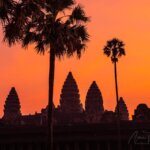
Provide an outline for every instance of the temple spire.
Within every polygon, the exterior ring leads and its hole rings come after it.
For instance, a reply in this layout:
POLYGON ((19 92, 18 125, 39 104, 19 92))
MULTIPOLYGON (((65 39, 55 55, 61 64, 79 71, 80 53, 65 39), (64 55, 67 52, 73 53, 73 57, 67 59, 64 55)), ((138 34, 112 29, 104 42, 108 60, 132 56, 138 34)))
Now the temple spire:
MULTIPOLYGON (((122 97, 120 97, 119 101, 118 105, 119 103, 119 110, 120 116, 120 120, 129 120, 129 115, 127 107, 125 103, 125 102, 122 97)), ((117 114, 117 107, 116 105, 115 111, 117 114)))
POLYGON ((102 95, 101 92, 98 87, 95 81, 94 80, 90 87, 87 93, 85 103, 85 109, 86 113, 87 121, 92 123, 92 122, 94 123, 99 122, 103 112, 104 112, 103 101, 102 95))
POLYGON ((4 113, 3 120, 4 118, 5 122, 12 123, 16 123, 19 118, 21 115, 21 113, 20 108, 21 108, 19 100, 18 95, 14 87, 12 87, 7 98, 6 99, 4 107, 4 113))
POLYGON ((82 104, 81 106, 80 99, 79 90, 76 82, 71 72, 70 71, 65 81, 61 92, 60 99, 60 109, 62 112, 69 113, 79 113, 83 111, 82 104))

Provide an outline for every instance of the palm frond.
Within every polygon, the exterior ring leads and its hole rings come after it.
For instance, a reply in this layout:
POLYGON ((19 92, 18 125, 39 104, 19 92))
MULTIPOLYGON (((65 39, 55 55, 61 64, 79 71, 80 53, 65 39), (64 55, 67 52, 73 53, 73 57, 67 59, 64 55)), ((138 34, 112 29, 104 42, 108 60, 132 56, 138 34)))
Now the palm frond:
POLYGON ((77 6, 73 9, 72 14, 71 13, 69 20, 70 18, 71 22, 78 21, 76 22, 80 21, 87 22, 89 21, 89 17, 86 16, 82 6, 79 5, 77 6))
POLYGON ((54 13, 63 11, 65 9, 70 9, 72 5, 76 4, 75 3, 75 1, 73 0, 60 0, 62 1, 58 0, 46 0, 47 7, 48 11, 50 11, 54 13))
POLYGON ((7 8, 8 9, 12 8, 15 3, 15 1, 13 0, 0 0, 0 8, 7 8))
POLYGON ((4 22, 7 20, 8 16, 8 10, 7 10, 3 7, 1 8, 0 9, 0 19, 3 23, 4 22))
POLYGON ((59 11, 63 11, 65 9, 70 9, 75 3, 75 1, 73 0, 63 0, 59 1, 59 0, 57 2, 59 5, 58 9, 59 7, 59 11))
POLYGON ((84 42, 85 42, 89 41, 89 35, 87 31, 87 28, 83 25, 78 25, 80 26, 76 26, 75 31, 77 34, 78 38, 79 38, 84 42))
POLYGON ((70 57, 74 54, 76 53, 79 59, 86 46, 87 41, 88 43, 89 37, 89 36, 85 27, 80 25, 68 26, 67 25, 63 27, 63 30, 62 28, 60 33, 59 31, 58 39, 57 37, 58 42, 56 47, 58 48, 56 52, 56 56, 57 54, 60 58, 61 54, 63 56, 65 54, 69 57, 70 57))
POLYGON ((22 10, 25 15, 28 16, 30 16, 33 12, 36 16, 36 13, 39 13, 40 12, 40 8, 39 5, 38 5, 32 1, 24 1, 26 2, 22 3, 23 7, 22 5, 22 10))
POLYGON ((43 56, 45 52, 44 43, 43 41, 37 41, 35 48, 36 52, 40 54, 43 54, 43 56))
POLYGON ((4 29, 4 34, 5 32, 4 37, 4 41, 6 41, 9 45, 10 46, 13 44, 15 44, 15 42, 19 41, 21 37, 21 33, 19 29, 17 28, 16 24, 12 23, 11 23, 7 25, 6 25, 4 29))
POLYGON ((103 50, 105 55, 107 55, 109 57, 111 55, 111 51, 110 51, 109 47, 105 46, 103 50))
POLYGON ((22 47, 26 47, 25 48, 31 43, 34 43, 36 41, 37 35, 33 32, 29 32, 27 33, 26 33, 22 40, 22 47))
POLYGON ((9 17, 11 14, 15 5, 15 1, 11 0, 0 0, 0 19, 2 23, 8 22, 9 21, 9 17))

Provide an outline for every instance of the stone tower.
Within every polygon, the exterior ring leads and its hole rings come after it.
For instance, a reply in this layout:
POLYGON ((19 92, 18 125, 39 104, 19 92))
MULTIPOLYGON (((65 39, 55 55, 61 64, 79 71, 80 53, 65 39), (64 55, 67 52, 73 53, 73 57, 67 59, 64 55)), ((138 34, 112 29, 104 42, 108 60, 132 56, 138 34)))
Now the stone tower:
POLYGON ((103 100, 101 92, 98 87, 95 81, 91 84, 91 85, 87 93, 85 102, 85 106, 86 118, 89 123, 96 123, 100 122, 101 117, 104 111, 103 102, 103 100))
POLYGON ((59 108, 61 112, 68 113, 81 113, 83 110, 82 106, 80 102, 80 97, 78 87, 76 82, 71 72, 70 71, 65 81, 61 92, 60 99, 60 108, 59 108))
MULTIPOLYGON (((120 116, 120 120, 129 120, 129 115, 127 107, 122 97, 120 97, 119 102, 119 108, 120 116)), ((117 115, 117 107, 116 105, 115 112, 117 115)))
POLYGON ((82 106, 81 102, 80 104, 80 99, 79 90, 76 82, 71 72, 70 71, 66 79, 62 88, 61 94, 60 97, 60 105, 57 110, 60 113, 56 113, 56 118, 60 118, 57 120, 58 124, 75 124, 82 123, 84 119, 84 112, 82 106))
POLYGON ((21 116, 21 113, 20 108, 21 108, 19 100, 18 95, 14 87, 12 87, 7 98, 5 102, 4 109, 4 114, 3 119, 5 123, 9 123, 10 125, 10 123, 14 124, 18 123, 19 120, 21 116))
POLYGON ((132 115, 133 121, 144 122, 150 122, 150 107, 149 109, 147 105, 142 103, 141 105, 140 103, 134 111, 134 115, 133 116, 132 115))

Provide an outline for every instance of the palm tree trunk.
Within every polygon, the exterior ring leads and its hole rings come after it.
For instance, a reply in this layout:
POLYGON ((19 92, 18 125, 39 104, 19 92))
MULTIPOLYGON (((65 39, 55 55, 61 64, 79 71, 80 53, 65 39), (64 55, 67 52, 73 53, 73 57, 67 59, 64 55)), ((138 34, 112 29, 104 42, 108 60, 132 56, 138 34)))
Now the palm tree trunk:
POLYGON ((47 141, 48 139, 47 144, 47 150, 53 150, 53 94, 54 84, 54 80, 55 64, 55 52, 53 48, 51 48, 50 53, 50 58, 49 63, 50 61, 49 76, 49 89, 48 104, 48 136, 47 141))
POLYGON ((118 89, 117 76, 117 69, 116 62, 115 60, 114 65, 115 79, 115 83, 116 95, 117 109, 117 120, 118 134, 118 150, 121 150, 121 139, 120 126, 120 117, 119 104, 119 100, 118 96, 119 98, 118 93, 118 89))

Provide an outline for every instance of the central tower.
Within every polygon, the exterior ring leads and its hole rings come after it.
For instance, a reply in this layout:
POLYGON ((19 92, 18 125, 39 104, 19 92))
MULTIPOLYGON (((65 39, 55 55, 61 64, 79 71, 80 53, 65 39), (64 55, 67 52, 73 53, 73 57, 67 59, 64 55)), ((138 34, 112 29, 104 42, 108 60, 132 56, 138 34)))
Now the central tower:
POLYGON ((79 90, 76 82, 71 72, 70 71, 65 81, 61 92, 60 99, 60 108, 61 112, 68 113, 81 113, 83 110, 81 102, 80 104, 80 99, 79 90))
POLYGON ((62 89, 60 97, 60 106, 58 107, 59 113, 59 123, 63 124, 74 124, 83 122, 84 118, 83 114, 84 116, 82 105, 80 102, 80 98, 79 91, 77 84, 71 72, 70 71, 66 79, 62 88, 62 89))

